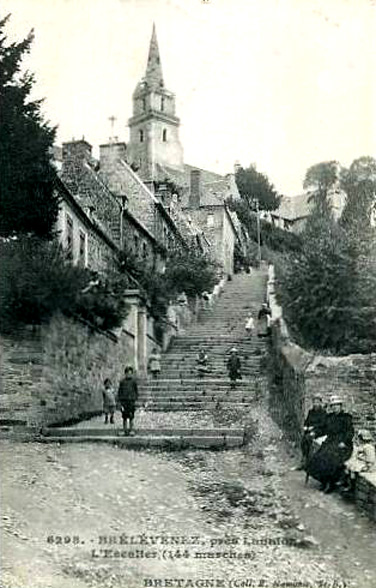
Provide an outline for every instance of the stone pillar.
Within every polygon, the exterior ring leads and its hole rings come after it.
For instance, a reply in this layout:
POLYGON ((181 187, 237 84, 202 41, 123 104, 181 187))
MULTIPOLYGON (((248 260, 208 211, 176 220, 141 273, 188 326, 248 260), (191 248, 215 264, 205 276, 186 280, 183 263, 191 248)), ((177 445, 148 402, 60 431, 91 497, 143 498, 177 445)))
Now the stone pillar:
POLYGON ((138 374, 141 376, 147 376, 147 314, 146 307, 142 306, 141 308, 140 305, 138 309, 137 322, 137 354, 138 374))
POLYGON ((135 370, 141 374, 144 372, 146 359, 145 360, 146 350, 143 354, 143 349, 146 349, 146 328, 144 321, 146 322, 146 316, 143 320, 143 308, 144 302, 139 290, 133 289, 125 291, 125 297, 127 302, 131 307, 130 311, 124 325, 126 329, 133 337, 133 357, 129 358, 135 370))

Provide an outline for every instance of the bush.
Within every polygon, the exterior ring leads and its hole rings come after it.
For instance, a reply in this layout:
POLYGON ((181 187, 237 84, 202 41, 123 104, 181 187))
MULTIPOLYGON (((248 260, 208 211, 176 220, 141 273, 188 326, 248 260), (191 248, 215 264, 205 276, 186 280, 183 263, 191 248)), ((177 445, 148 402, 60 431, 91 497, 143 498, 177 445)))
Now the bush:
POLYGON ((0 265, 2 269, 2 278, 0 284, 0 332, 9 332, 18 324, 40 324, 47 321, 58 311, 69 315, 76 314, 92 322, 103 329, 109 329, 120 325, 127 312, 127 307, 122 294, 126 286, 123 277, 109 276, 99 277, 91 271, 78 266, 73 266, 65 257, 58 243, 25 237, 0 242, 0 265))
POLYGON ((376 270, 374 262, 373 239, 357 234, 356 239, 332 218, 330 210, 316 210, 310 217, 307 227, 303 234, 303 246, 301 252, 283 260, 283 271, 279 268, 276 273, 279 284, 278 291, 288 325, 298 342, 305 346, 320 350, 327 350, 332 353, 341 354, 360 352, 365 353, 376 350, 376 270))
POLYGON ((200 294, 205 291, 211 291, 218 280, 219 269, 219 265, 211 260, 210 258, 194 249, 185 250, 179 249, 171 253, 168 259, 164 276, 167 289, 173 295, 185 292, 188 297, 193 297, 200 294))

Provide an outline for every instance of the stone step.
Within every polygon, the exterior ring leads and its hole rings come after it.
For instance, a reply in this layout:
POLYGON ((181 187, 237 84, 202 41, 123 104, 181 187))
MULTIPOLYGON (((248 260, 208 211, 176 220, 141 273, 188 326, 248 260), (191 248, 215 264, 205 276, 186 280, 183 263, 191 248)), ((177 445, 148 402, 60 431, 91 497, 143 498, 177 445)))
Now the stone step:
POLYGON ((188 412, 208 410, 211 411, 218 408, 219 406, 224 409, 243 409, 247 407, 252 407, 253 403, 251 401, 242 403, 240 402, 211 401, 203 402, 175 402, 163 402, 155 402, 143 408, 147 411, 164 412, 174 412, 178 411, 183 412, 188 412))
POLYGON ((227 395, 223 394, 210 394, 204 395, 200 394, 194 395, 188 395, 184 396, 168 394, 160 395, 146 395, 140 396, 139 400, 136 403, 137 406, 143 406, 147 404, 154 403, 190 403, 194 404, 201 403, 206 403, 210 402, 215 403, 221 402, 240 403, 253 403, 258 394, 254 393, 247 393, 245 394, 231 394, 227 395))
POLYGON ((175 451, 181 451, 185 449, 236 449, 245 445, 244 437, 182 437, 164 436, 156 437, 143 437, 136 435, 133 437, 126 436, 122 437, 118 436, 110 437, 103 436, 99 437, 91 437, 87 435, 79 437, 44 437, 39 440, 43 443, 105 443, 129 449, 159 449, 175 451))
MULTIPOLYGON (((186 396, 188 394, 194 394, 211 395, 217 393, 227 393, 230 389, 230 382, 228 381, 225 385, 219 386, 210 386, 205 384, 188 386, 186 385, 175 385, 169 386, 169 385, 157 387, 145 387, 139 388, 139 394, 149 394, 153 395, 157 394, 178 395, 182 397, 186 396)), ((260 388, 261 383, 256 382, 248 384, 243 384, 237 380, 236 386, 236 390, 243 393, 250 393, 260 388)))
POLYGON ((8 415, 10 416, 2 417, 0 419, 0 427, 6 427, 23 426, 27 424, 27 417, 25 416, 22 418, 18 418, 15 416, 8 415))
MULTIPOLYGON (((162 429, 151 428, 145 429, 134 429, 135 434, 142 437, 149 436, 161 436, 192 437, 190 436, 207 437, 242 436, 244 432, 243 428, 194 428, 190 429, 184 428, 178 429, 160 428, 162 429)), ((43 436, 49 437, 52 436, 57 437, 96 436, 123 436, 123 429, 110 425, 92 428, 76 426, 74 427, 50 427, 43 430, 43 436)))
POLYGON ((220 436, 216 437, 196 436, 172 436, 168 435, 164 436, 142 436, 137 434, 134 436, 103 436, 103 435, 95 437, 87 435, 63 437, 55 436, 42 437, 40 441, 44 443, 82 443, 86 442, 93 443, 105 443, 132 449, 152 448, 168 450, 201 449, 232 449, 240 447, 245 444, 244 436, 220 436))

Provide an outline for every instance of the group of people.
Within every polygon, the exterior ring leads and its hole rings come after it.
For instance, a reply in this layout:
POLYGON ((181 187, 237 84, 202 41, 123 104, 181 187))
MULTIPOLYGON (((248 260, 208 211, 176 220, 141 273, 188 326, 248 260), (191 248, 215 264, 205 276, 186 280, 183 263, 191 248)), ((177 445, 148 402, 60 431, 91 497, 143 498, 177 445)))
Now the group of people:
POLYGON ((104 382, 103 395, 103 410, 105 419, 104 424, 114 424, 114 416, 117 407, 120 408, 122 417, 124 434, 129 435, 133 435, 133 424, 136 406, 136 402, 138 398, 138 387, 132 366, 126 366, 124 376, 120 382, 117 393, 110 379, 106 378, 104 382))
MULTIPOLYGON (((227 369, 232 389, 234 389, 236 385, 236 381, 242 378, 241 369, 241 361, 236 346, 230 349, 226 364, 227 369)), ((196 368, 198 376, 201 378, 211 372, 209 357, 204 348, 200 348, 200 349, 196 359, 196 368)))
POLYGON ((301 443, 302 457, 302 462, 299 469, 305 469, 307 481, 310 475, 321 483, 321 489, 326 493, 332 492, 339 484, 346 491, 353 489, 353 474, 355 469, 354 462, 358 465, 358 471, 368 471, 375 463, 375 448, 372 442, 372 437, 368 430, 362 430, 358 432, 357 437, 356 451, 354 453, 354 429, 352 416, 344 410, 342 399, 338 396, 331 396, 328 407, 323 405, 321 396, 315 395, 313 405, 305 419, 303 435, 301 443))
MULTIPOLYGON (((128 435, 133 435, 133 424, 136 406, 136 402, 138 398, 138 389, 137 380, 134 373, 133 367, 127 366, 125 369, 124 376, 120 382, 117 393, 110 379, 106 378, 104 381, 104 385, 102 394, 103 398, 103 402, 104 424, 114 424, 114 416, 117 406, 120 410, 122 415, 124 433, 128 435)), ((148 363, 148 370, 154 380, 159 377, 161 369, 161 357, 156 347, 152 349, 148 363)))

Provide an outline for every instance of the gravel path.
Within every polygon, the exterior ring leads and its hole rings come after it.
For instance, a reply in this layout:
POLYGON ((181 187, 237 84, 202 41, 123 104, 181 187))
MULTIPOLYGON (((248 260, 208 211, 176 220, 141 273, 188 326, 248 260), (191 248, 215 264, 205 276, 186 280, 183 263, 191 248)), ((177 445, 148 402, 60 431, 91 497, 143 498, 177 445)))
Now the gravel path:
MULTIPOLYGON (((1 481, 2 499, 2 588, 143 588, 147 586, 168 586, 179 587, 214 585, 235 588, 239 586, 276 586, 374 588, 376 575, 375 560, 376 547, 374 529, 338 497, 321 495, 313 484, 308 488, 304 487, 302 476, 292 470, 293 460, 287 453, 279 430, 260 404, 255 404, 249 424, 252 440, 247 448, 224 452, 189 451, 166 454, 154 452, 136 452, 99 444, 60 446, 3 442, 0 448, 4 474, 1 481), (159 579, 168 579, 170 584, 152 584, 159 579), (135 544, 128 544, 133 536, 135 544)), ((214 424, 230 424, 239 421, 239 414, 216 416, 214 424)))

